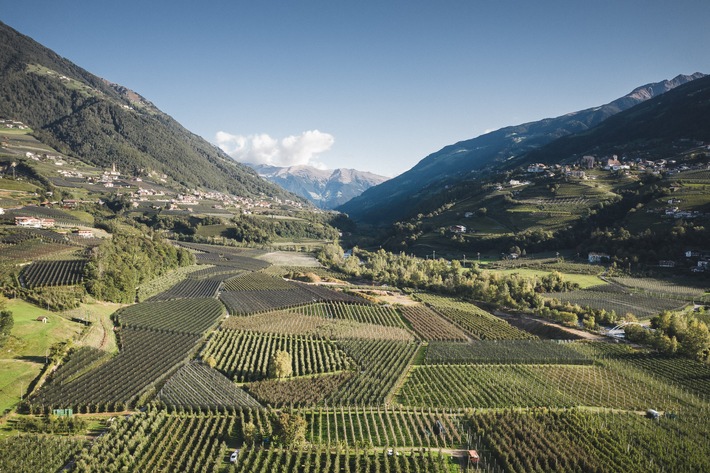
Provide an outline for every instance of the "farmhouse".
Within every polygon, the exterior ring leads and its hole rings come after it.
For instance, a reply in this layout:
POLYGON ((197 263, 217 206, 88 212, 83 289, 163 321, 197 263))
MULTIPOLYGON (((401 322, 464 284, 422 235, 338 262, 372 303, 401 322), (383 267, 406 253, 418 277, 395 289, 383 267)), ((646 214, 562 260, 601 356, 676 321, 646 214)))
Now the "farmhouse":
POLYGON ((43 228, 54 227, 55 223, 55 220, 50 218, 41 218, 26 216, 15 216, 15 225, 18 226, 34 228, 43 228))
POLYGON ((449 226, 449 231, 453 233, 465 233, 467 229, 465 226, 461 225, 454 225, 450 227, 449 226))
POLYGON ((600 263, 604 260, 608 261, 610 258, 609 254, 603 253, 590 252, 588 255, 588 262, 593 264, 596 263, 600 263))
POLYGON ((527 172, 530 173, 539 173, 544 172, 549 167, 544 164, 540 163, 536 163, 529 166, 528 165, 527 172))

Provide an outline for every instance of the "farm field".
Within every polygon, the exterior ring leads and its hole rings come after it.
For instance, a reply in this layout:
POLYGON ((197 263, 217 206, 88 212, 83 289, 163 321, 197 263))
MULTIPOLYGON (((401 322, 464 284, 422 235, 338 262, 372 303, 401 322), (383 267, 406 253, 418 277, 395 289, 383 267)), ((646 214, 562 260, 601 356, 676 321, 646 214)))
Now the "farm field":
POLYGON ((463 408, 474 406, 482 408, 524 408, 549 407, 565 408, 584 406, 644 411, 651 405, 663 410, 673 410, 683 406, 692 405, 695 400, 678 389, 666 387, 662 383, 639 379, 613 367, 593 365, 509 365, 467 364, 463 365, 450 365, 418 366, 412 369, 396 399, 402 405, 418 407, 463 408), (456 382, 461 378, 476 380, 469 383, 456 382), (459 386, 453 391, 450 386, 459 386))
POLYGON ((614 282, 624 287, 659 297, 670 297, 691 300, 701 299, 706 296, 710 289, 710 285, 703 285, 696 282, 693 284, 684 284, 680 281, 663 280, 647 278, 616 277, 610 279, 614 282))
POLYGON ((463 341, 467 340, 466 334, 452 323, 440 316, 431 309, 424 305, 408 305, 400 307, 400 311, 403 317, 409 322, 416 333, 425 340, 463 341))
POLYGON ((356 322, 352 320, 329 318, 305 315, 294 311, 283 310, 263 313, 242 317, 230 317, 222 323, 222 328, 268 333, 303 335, 309 335, 318 338, 341 339, 357 338, 368 339, 413 340, 414 336, 404 328, 356 322))
POLYGON ((537 337, 525 331, 517 329, 505 321, 493 315, 473 304, 448 297, 438 296, 419 292, 415 297, 473 338, 483 340, 503 340, 526 339, 536 339, 537 337))
POLYGON ((10 408, 18 403, 32 382, 40 373, 45 364, 46 358, 52 345, 69 340, 78 335, 82 329, 81 325, 54 314, 50 314, 45 310, 18 299, 8 301, 7 309, 13 312, 14 324, 10 338, 0 353, 0 412, 10 408), (48 323, 41 322, 36 318, 48 315, 48 323))
MULTIPOLYGON (((595 275, 583 274, 577 274, 560 272, 563 281, 579 284, 580 289, 585 289, 606 284, 606 282, 595 275)), ((539 269, 525 268, 512 268, 510 269, 489 269, 488 271, 507 275, 514 274, 518 274, 525 277, 542 277, 551 274, 551 271, 547 271, 539 269)))
MULTIPOLYGON (((305 471, 442 472, 465 471, 465 453, 470 447, 479 451, 481 471, 705 471, 708 466, 707 423, 710 419, 710 368, 699 362, 624 345, 599 341, 545 340, 531 333, 525 323, 515 326, 472 303, 447 296, 401 291, 394 300, 408 300, 404 305, 356 296, 357 285, 340 292, 328 285, 306 284, 282 279, 295 267, 263 267, 268 263, 254 259, 260 250, 220 249, 207 245, 187 244, 200 255, 199 264, 147 284, 141 291, 143 302, 130 305, 83 306, 63 313, 63 322, 74 328, 57 339, 75 339, 74 348, 23 407, 30 416, 69 406, 75 413, 99 415, 89 443, 78 444, 68 435, 55 444, 39 438, 53 466, 74 455, 73 471, 94 472, 111 463, 117 471, 202 471, 225 472, 305 471), (271 376, 269 362, 277 351, 289 352, 291 374, 283 379, 271 376), (105 342, 114 321, 116 350, 105 342), (648 408, 660 412, 659 420, 643 417, 648 408), (83 325, 67 319, 93 322, 79 338, 83 325), (237 462, 230 464, 230 455, 239 449, 237 462), (650 461, 660 451, 663 458, 650 461)), ((626 295, 618 287, 631 287, 631 280, 593 286, 601 300, 626 295)), ((0 450, 16 446, 38 434, 24 431, 16 440, 0 440, 0 450)), ((637 291, 632 296, 655 299, 636 281, 637 291)), ((49 345, 36 337, 32 350, 40 351, 49 345)), ((678 287, 674 304, 691 293, 678 287)), ((675 290, 647 280, 648 287, 675 290)), ((0 458, 0 469, 13 465, 0 458)))
POLYGON ((583 307, 587 306, 594 309, 603 309, 609 312, 614 311, 619 317, 629 313, 640 319, 647 319, 664 310, 677 310, 689 303, 681 298, 672 298, 665 296, 658 297, 644 293, 628 293, 609 285, 591 289, 573 291, 562 293, 546 293, 545 297, 557 299, 564 302, 569 302, 583 307))
POLYGON ((36 287, 53 286, 61 286, 74 285, 80 283, 83 278, 83 272, 86 261, 82 260, 59 260, 57 261, 41 261, 35 262, 26 267, 20 275, 20 282, 23 286, 31 289, 36 287))
POLYGON ((340 350, 331 342, 308 337, 288 335, 257 333, 228 330, 221 330, 214 333, 202 353, 203 358, 212 357, 216 360, 216 368, 229 378, 239 382, 255 381, 267 377, 270 358, 279 349, 291 354, 293 376, 299 376, 343 370, 348 367, 349 361, 342 350, 340 350))
POLYGON ((573 364, 585 365, 593 363, 593 359, 571 348, 569 343, 562 343, 550 341, 526 340, 503 340, 499 341, 478 341, 470 343, 430 342, 427 348, 424 364, 431 365, 444 365, 477 364, 481 363, 500 364, 573 364))

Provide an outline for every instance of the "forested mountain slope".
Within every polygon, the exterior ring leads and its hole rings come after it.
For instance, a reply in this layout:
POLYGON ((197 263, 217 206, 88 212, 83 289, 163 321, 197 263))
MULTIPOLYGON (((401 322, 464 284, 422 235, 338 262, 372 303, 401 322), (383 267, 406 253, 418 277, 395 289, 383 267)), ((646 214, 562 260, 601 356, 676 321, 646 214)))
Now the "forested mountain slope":
POLYGON ((235 162, 219 149, 186 129, 173 119, 138 94, 124 87, 99 78, 4 24, 0 22, 0 117, 18 120, 29 125, 41 141, 65 154, 75 156, 90 164, 106 168, 114 164, 127 174, 146 175, 151 172, 166 175, 174 181, 187 187, 200 187, 243 195, 289 195, 277 187, 261 179, 249 168, 235 162))

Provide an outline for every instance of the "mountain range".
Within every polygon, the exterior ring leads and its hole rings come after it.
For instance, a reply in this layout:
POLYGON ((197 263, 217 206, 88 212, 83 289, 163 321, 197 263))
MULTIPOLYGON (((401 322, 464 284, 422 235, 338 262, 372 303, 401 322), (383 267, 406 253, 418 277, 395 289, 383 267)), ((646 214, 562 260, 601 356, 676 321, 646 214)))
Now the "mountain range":
POLYGON ((561 116, 504 128, 448 146, 424 158, 410 170, 367 191, 338 208, 356 221, 378 224, 387 224, 410 216, 418 211, 422 201, 446 188, 483 171, 512 161, 519 164, 518 158, 566 136, 583 134, 615 115, 694 80, 704 77, 700 72, 690 75, 680 75, 671 80, 667 80, 638 87, 628 94, 605 105, 566 114, 561 116))
POLYGON ((373 186, 385 182, 388 178, 373 173, 343 168, 333 170, 321 169, 303 165, 284 167, 280 167, 264 165, 250 165, 262 177, 292 193, 307 199, 318 207, 324 209, 332 209, 343 204, 373 186))

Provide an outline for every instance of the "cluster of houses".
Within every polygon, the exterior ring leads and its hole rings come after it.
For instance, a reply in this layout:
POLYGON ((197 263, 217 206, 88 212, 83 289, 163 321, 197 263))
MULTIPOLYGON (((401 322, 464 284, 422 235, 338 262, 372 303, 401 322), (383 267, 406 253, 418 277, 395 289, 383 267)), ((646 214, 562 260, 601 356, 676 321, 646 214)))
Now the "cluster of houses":
POLYGON ((22 122, 20 121, 8 119, 0 119, 0 127, 8 129, 13 129, 24 130, 30 128, 22 122))
MULTIPOLYGON (((551 178, 558 174, 564 175, 568 177, 580 179, 587 179, 586 171, 573 166, 556 164, 548 166, 542 163, 535 163, 528 166, 527 173, 543 175, 551 178)), ((582 167, 587 167, 583 165, 582 167)), ((593 167, 593 165, 589 168, 593 167)))
MULTIPOLYGON (((690 267, 690 271, 697 273, 708 271, 710 271, 710 251, 686 250, 684 254, 685 258, 691 263, 696 263, 690 267)), ((588 262, 591 264, 599 264, 609 262, 611 258, 609 254, 596 252, 590 252, 588 255, 588 262)), ((676 268, 677 262, 673 260, 660 260, 657 265, 662 268, 676 268)))
POLYGON ((48 153, 36 153, 27 151, 25 154, 25 157, 32 160, 37 161, 53 161, 55 165, 59 166, 63 166, 66 162, 64 157, 60 155, 56 155, 48 153))
POLYGON ((682 210, 675 206, 664 209, 664 215, 667 217, 671 217, 677 219, 691 219, 699 217, 703 215, 702 213, 698 211, 682 210))
POLYGON ((27 216, 16 216, 14 220, 16 226, 28 228, 53 228, 55 225, 55 220, 51 218, 46 218, 27 216))
MULTIPOLYGON (((45 229, 50 228, 54 228, 56 224, 55 219, 29 216, 15 216, 14 221, 16 226, 27 228, 41 228, 45 229)), ((86 229, 74 228, 71 233, 81 238, 93 238, 95 233, 90 229, 86 229)))
POLYGON ((699 273, 703 272, 710 271, 710 251, 706 251, 694 250, 690 249, 685 251, 685 257, 692 262, 694 261, 697 264, 691 268, 692 273, 693 272, 699 273))
POLYGON ((100 177, 96 178, 90 177, 86 179, 90 182, 102 185, 106 188, 113 188, 116 181, 120 180, 121 173, 116 168, 115 163, 114 163, 111 170, 103 172, 100 177))
POLYGON ((561 173, 569 177, 587 179, 585 171, 597 167, 610 172, 624 171, 628 171, 632 169, 643 172, 658 174, 662 172, 674 173, 694 169, 701 169, 709 167, 703 164, 692 167, 686 165, 676 166, 677 162, 671 159, 648 160, 643 158, 629 159, 615 155, 599 158, 589 155, 585 155, 578 160, 577 164, 572 166, 556 164, 554 165, 548 165, 541 163, 536 163, 530 164, 527 168, 527 172, 531 174, 545 175, 548 177, 554 177, 556 173, 561 173))

